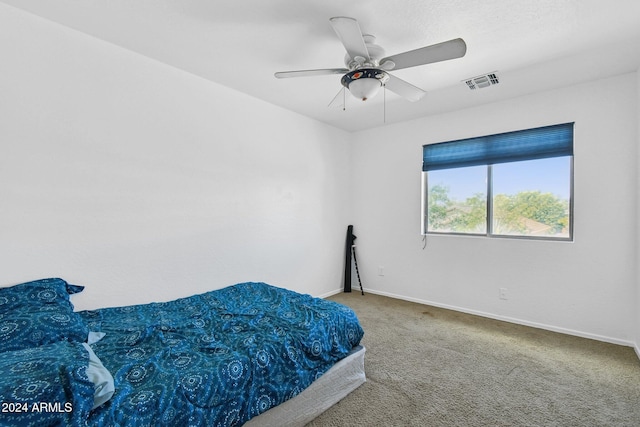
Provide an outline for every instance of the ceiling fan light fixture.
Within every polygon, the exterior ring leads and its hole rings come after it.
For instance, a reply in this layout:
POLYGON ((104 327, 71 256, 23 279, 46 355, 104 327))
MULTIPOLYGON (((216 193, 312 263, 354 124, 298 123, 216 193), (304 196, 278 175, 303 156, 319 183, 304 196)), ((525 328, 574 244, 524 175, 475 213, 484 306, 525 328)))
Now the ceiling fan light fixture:
POLYGON ((348 88, 352 95, 361 100, 365 101, 375 96, 383 85, 389 78, 388 74, 379 69, 370 69, 357 69, 346 74, 342 77, 341 82, 346 88, 348 88))
POLYGON ((350 83, 348 88, 352 95, 361 100, 364 101, 373 97, 377 94, 381 86, 381 82, 379 80, 372 78, 363 78, 361 79, 355 80, 350 83))

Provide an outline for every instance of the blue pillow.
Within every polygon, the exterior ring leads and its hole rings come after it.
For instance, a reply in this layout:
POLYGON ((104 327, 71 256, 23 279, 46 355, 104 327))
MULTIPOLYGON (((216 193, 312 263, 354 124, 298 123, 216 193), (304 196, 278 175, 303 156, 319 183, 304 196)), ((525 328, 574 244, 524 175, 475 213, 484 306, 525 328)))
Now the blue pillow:
POLYGON ((25 307, 36 308, 49 305, 65 303, 69 303, 69 295, 81 292, 85 288, 82 286, 69 284, 61 278, 49 278, 19 284, 9 287, 0 288, 0 314, 8 311, 12 311, 19 307, 25 307))
POLYGON ((15 350, 19 350, 60 341, 83 342, 87 340, 89 329, 81 317, 73 311, 73 306, 69 299, 69 295, 82 291, 82 286, 72 285, 61 279, 55 278, 29 282, 5 288, 0 288, 0 353, 15 350))
POLYGON ((0 358, 0 401, 3 405, 1 417, 3 426, 23 426, 86 425, 86 419, 94 404, 95 385, 87 376, 87 367, 89 363, 89 355, 81 343, 63 342, 56 343, 22 350, 3 352, 0 358))

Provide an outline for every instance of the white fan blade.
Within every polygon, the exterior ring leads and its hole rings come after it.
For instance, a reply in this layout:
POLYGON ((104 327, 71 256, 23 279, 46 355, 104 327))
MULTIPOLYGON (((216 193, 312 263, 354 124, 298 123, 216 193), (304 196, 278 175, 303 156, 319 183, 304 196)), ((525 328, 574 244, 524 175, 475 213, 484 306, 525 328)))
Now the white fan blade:
POLYGON ((381 59, 379 64, 383 64, 387 61, 392 61, 395 65, 392 70, 395 70, 453 59, 463 57, 466 52, 466 44, 462 38, 455 39, 398 54, 381 59))
POLYGON ((370 61, 370 56, 357 20, 347 17, 334 17, 329 20, 351 59, 355 59, 359 56, 364 58, 368 61, 370 61))
POLYGON ((310 76, 329 75, 338 74, 344 74, 350 71, 345 68, 335 68, 333 69, 319 69, 307 70, 291 71, 277 72, 274 74, 276 78, 305 77, 310 76))
POLYGON ((403 80, 392 75, 387 73, 389 77, 388 81, 385 83, 385 87, 389 90, 413 102, 420 100, 426 93, 426 92, 419 88, 403 80))

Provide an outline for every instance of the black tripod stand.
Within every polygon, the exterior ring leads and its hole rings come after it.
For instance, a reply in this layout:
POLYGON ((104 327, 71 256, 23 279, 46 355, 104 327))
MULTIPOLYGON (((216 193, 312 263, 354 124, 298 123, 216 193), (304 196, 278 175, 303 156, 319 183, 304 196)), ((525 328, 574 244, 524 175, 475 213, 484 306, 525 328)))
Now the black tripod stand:
POLYGON ((354 243, 356 237, 353 233, 353 225, 349 225, 347 229, 346 241, 345 256, 344 284, 344 292, 351 292, 351 266, 352 258, 355 265, 355 267, 360 288, 362 296, 364 293, 358 267, 356 255, 356 246, 354 243))

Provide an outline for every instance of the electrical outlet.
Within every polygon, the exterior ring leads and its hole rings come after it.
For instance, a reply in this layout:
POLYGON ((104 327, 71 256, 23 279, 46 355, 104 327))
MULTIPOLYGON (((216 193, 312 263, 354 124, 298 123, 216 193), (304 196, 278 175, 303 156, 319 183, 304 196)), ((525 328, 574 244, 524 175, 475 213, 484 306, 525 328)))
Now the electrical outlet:
POLYGON ((503 300, 507 300, 508 298, 507 292, 507 288, 499 288, 499 298, 503 300))
POLYGON ((378 269, 378 275, 380 276, 384 276, 384 268, 383 266, 379 266, 378 269))

